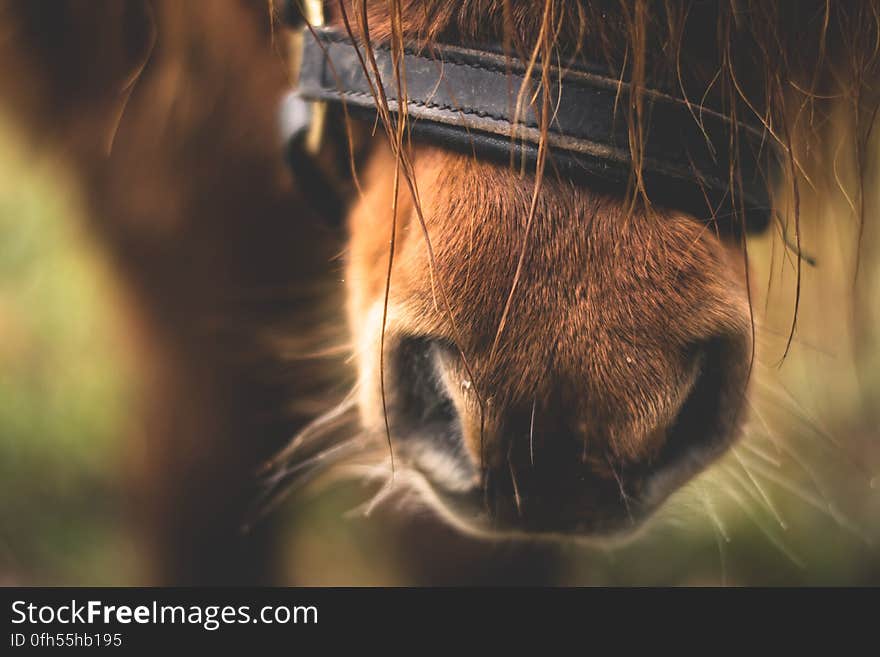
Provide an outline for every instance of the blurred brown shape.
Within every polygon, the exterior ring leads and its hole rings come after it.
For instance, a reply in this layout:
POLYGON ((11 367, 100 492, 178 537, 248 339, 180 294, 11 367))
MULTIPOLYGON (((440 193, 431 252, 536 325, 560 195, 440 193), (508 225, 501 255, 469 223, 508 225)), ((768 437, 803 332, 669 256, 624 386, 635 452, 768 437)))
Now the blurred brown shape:
POLYGON ((106 246, 131 298, 143 365, 143 419, 133 445, 132 473, 142 538, 155 554, 151 583, 266 583, 271 569, 271 527, 266 523, 245 537, 239 529, 259 461, 285 441, 296 420, 280 412, 291 391, 267 362, 256 338, 261 329, 290 316, 292 304, 277 303, 290 282, 304 280, 324 254, 284 167, 276 124, 276 106, 287 83, 284 65, 273 47, 268 3, 261 0, 231 2, 10 0, 0 4, 0 91, 5 109, 25 126, 34 143, 64 158, 83 186, 92 228, 106 246))

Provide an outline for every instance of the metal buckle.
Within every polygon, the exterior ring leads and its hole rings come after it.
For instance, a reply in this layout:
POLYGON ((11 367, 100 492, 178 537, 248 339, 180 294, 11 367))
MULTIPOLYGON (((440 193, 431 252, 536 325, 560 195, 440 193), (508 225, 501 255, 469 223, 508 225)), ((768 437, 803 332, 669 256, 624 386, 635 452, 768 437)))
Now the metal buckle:
MULTIPOLYGON (((290 0, 288 6, 288 15, 295 15, 306 23, 302 26, 297 26, 289 30, 288 42, 289 46, 290 68, 291 79, 294 85, 298 84, 305 39, 311 37, 310 28, 316 28, 323 27, 325 23, 323 0, 290 0)), ((304 148, 311 155, 317 155, 320 151, 322 144, 327 106, 325 101, 302 101, 307 103, 307 133, 304 140, 304 148)))

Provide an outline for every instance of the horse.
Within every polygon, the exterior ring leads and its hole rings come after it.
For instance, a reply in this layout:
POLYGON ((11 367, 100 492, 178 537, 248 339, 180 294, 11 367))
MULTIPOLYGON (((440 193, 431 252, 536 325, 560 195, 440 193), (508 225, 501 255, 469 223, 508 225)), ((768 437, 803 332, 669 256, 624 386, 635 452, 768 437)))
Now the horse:
POLYGON ((347 459, 362 444, 383 445, 387 456, 371 475, 419 490, 417 497, 462 531, 491 536, 603 538, 630 535, 674 492, 728 451, 741 434, 756 349, 746 234, 771 230, 784 208, 767 190, 790 190, 792 221, 798 234, 799 175, 805 161, 795 145, 807 105, 828 92, 829 75, 852 94, 870 124, 877 107, 858 88, 870 75, 876 6, 781 6, 771 3, 518 2, 324 2, 327 16, 306 27, 303 38, 321 45, 303 56, 302 97, 343 107, 324 121, 372 121, 378 135, 356 146, 363 169, 348 219, 345 271, 348 322, 357 380, 348 399, 305 430, 273 464, 272 487, 347 459), (701 155, 687 145, 683 171, 666 136, 709 146, 714 173, 694 161, 701 155), (346 414, 358 416, 353 438, 325 443, 346 414), (691 140, 668 111, 672 104, 696 133, 691 140), (576 148, 584 113, 606 132, 588 126, 576 148), (609 170, 622 159, 629 169, 615 182, 609 170), (695 178, 699 190, 689 195, 680 178, 695 178), (500 138, 501 148, 485 148, 486 133, 500 138), (566 167, 571 150, 587 158, 566 167), (725 126, 711 136, 713 118, 725 126), (481 93, 503 96, 485 103, 481 93))
MULTIPOLYGON (((248 0, 210 7, 168 2, 6 2, 0 80, 5 106, 36 141, 64 157, 81 182, 96 234, 123 280, 144 353, 143 427, 134 438, 147 458, 132 464, 143 538, 154 550, 155 580, 178 583, 269 581, 275 529, 270 511, 285 494, 318 480, 353 475, 378 487, 365 513, 399 502, 414 523, 426 507, 457 534, 523 543, 621 542, 639 534, 673 494, 739 444, 756 394, 753 377, 762 326, 756 312, 751 236, 771 233, 799 280, 811 257, 801 246, 803 200, 837 187, 841 171, 828 165, 832 112, 844 106, 856 189, 846 193, 861 227, 867 223, 862 188, 876 101, 877 2, 647 2, 643 0, 347 0, 287 5, 248 0), (292 98, 308 50, 326 86, 292 98), (561 122, 574 126, 589 108, 606 129, 567 140, 561 122), (298 131, 286 148, 279 134, 278 107, 294 108, 298 131), (503 92, 490 99, 465 76, 447 81, 456 65, 503 92), (451 100, 442 121, 430 104, 439 92, 451 100), (581 112, 567 100, 580 93, 598 99, 581 112), (459 121, 465 95, 481 122, 459 121), (334 47, 357 66, 335 71, 334 47), (327 401, 342 381, 348 387, 337 405, 327 401)), ((797 293, 780 357, 796 342, 797 293)), ((500 579, 534 565, 527 556, 500 579)), ((473 560, 475 573, 493 560, 473 560)))

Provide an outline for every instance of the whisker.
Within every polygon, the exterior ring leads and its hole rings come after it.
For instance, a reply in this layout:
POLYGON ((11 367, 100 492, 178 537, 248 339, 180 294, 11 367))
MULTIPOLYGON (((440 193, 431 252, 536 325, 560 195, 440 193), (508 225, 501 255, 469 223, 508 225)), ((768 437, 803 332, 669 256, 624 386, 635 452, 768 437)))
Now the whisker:
POLYGON ((343 344, 332 345, 324 348, 309 352, 305 352, 300 355, 294 357, 298 360, 314 360, 333 359, 345 357, 348 358, 353 349, 353 345, 349 343, 341 343, 343 344))
POLYGON ((614 478, 617 483, 620 493, 621 498, 623 502, 629 519, 631 524, 636 524, 630 508, 629 501, 629 497, 625 491, 622 480, 614 467, 610 458, 606 454, 606 460, 610 468, 614 478))
POLYGON ((817 497, 796 483, 787 479, 776 472, 766 469, 756 463, 751 463, 752 467, 767 480, 786 490, 800 500, 818 510, 833 520, 842 528, 848 531, 868 545, 873 545, 873 540, 862 531, 850 520, 840 513, 830 501, 817 497))
POLYGON ((780 444, 775 431, 770 426, 763 415, 755 404, 746 396, 746 402, 755 416, 764 428, 766 432, 765 438, 768 438, 776 450, 777 454, 781 455, 782 451, 780 444))
POLYGON ((363 511, 363 515, 368 518, 378 506, 390 497, 396 488, 394 478, 389 478, 377 494, 371 499, 363 511))
POLYGON ((389 498, 398 488, 396 484, 398 471, 396 467, 392 469, 390 459, 386 458, 382 463, 376 466, 352 466, 349 471, 360 471, 360 477, 367 479, 384 479, 383 485, 370 499, 345 513, 345 517, 370 517, 377 507, 389 498))
POLYGON ((774 458, 769 454, 748 440, 745 440, 740 443, 742 447, 767 463, 777 468, 782 468, 782 462, 774 458))
POLYGON ((720 489, 740 507, 753 523, 768 540, 776 548, 795 565, 804 571, 806 567, 805 562, 788 548, 783 541, 763 525, 740 494, 730 487, 724 487, 720 489))
POLYGON ((788 528, 786 523, 768 495, 748 467, 746 463, 734 447, 731 451, 752 484, 759 494, 764 503, 768 509, 774 516, 782 529, 788 528))
MULTIPOLYGON (((777 330, 761 322, 756 322, 756 327, 758 331, 759 340, 769 345, 772 339, 776 339, 787 340, 787 332, 777 330)), ((792 341, 792 343, 811 350, 817 353, 832 359, 837 359, 839 355, 829 349, 805 340, 801 338, 795 337, 792 341)))
POLYGON ((267 477, 265 483, 268 489, 277 489, 294 482, 299 486, 320 472, 337 463, 350 454, 360 450, 366 445, 365 435, 357 435, 318 452, 308 458, 291 464, 267 477))
POLYGON ((780 403, 779 406, 790 413, 794 417, 799 420, 817 434, 839 449, 843 449, 841 443, 835 439, 829 431, 820 425, 819 421, 813 416, 807 412, 791 393, 786 390, 778 380, 776 382, 779 387, 775 388, 766 382, 756 379, 755 382, 779 401, 784 403, 780 403))
POLYGON ((242 532, 248 532, 259 521, 272 511, 294 490, 301 487, 342 460, 364 448, 364 435, 359 435, 324 450, 311 457, 265 477, 262 483, 262 491, 257 497, 242 526, 242 532))
POLYGON ((717 529, 714 533, 719 556, 719 563, 721 578, 721 587, 727 587, 728 583, 726 561, 724 554, 724 544, 721 536, 717 529))
POLYGON ((777 386, 782 395, 810 421, 819 429, 818 433, 829 440, 837 447, 842 448, 843 446, 837 440, 829 429, 821 423, 818 417, 814 414, 809 412, 806 408, 790 391, 781 380, 776 380, 777 386))
POLYGON ((822 426, 814 415, 808 413, 792 394, 781 382, 777 382, 781 391, 780 394, 798 409, 806 420, 805 424, 819 436, 825 439, 830 446, 836 448, 835 453, 845 460, 847 464, 855 470, 868 482, 871 478, 871 473, 864 464, 855 459, 845 445, 835 438, 830 430, 822 426))
POLYGON ((722 522, 706 490, 702 486, 699 488, 700 492, 700 498, 706 510, 707 514, 711 520, 715 528, 717 533, 721 535, 726 543, 730 543, 731 539, 722 522))
MULTIPOLYGON (((807 476, 810 480, 818 496, 811 496, 818 500, 821 498, 820 504, 827 508, 831 507, 831 502, 826 489, 815 472, 797 452, 787 442, 780 442, 780 446, 791 458, 794 462, 807 476)), ((785 477, 781 472, 776 472, 777 479, 788 481, 794 485, 794 481, 785 477)), ((759 471, 763 468, 752 462, 752 467, 759 471)), ((761 474, 767 479, 773 480, 764 473, 761 474)))
POLYGON ((290 459, 295 452, 308 441, 325 436, 340 425, 355 418, 348 416, 357 406, 356 389, 352 389, 341 402, 310 422, 297 433, 288 445, 266 463, 263 469, 264 473, 273 469, 281 463, 290 459))
MULTIPOLYGON (((808 477, 817 494, 822 498, 825 506, 829 509, 833 508, 829 492, 814 469, 810 466, 805 458, 786 440, 779 438, 777 444, 808 477)), ((780 472, 778 476, 782 476, 780 472)))
POLYGON ((511 456, 513 443, 511 442, 507 457, 512 486, 513 488, 515 504, 517 509, 518 516, 522 518, 522 509, 520 493, 516 479, 515 470, 511 456))
POLYGON ((721 586, 727 586, 727 573, 726 562, 724 554, 724 543, 730 543, 730 538, 727 534, 710 501, 705 489, 701 485, 700 490, 700 497, 707 515, 711 521, 713 532, 718 550, 721 581, 721 586))
POLYGON ((532 404, 530 421, 529 438, 529 444, 530 462, 532 467, 534 467, 534 428, 536 405, 536 397, 532 404))

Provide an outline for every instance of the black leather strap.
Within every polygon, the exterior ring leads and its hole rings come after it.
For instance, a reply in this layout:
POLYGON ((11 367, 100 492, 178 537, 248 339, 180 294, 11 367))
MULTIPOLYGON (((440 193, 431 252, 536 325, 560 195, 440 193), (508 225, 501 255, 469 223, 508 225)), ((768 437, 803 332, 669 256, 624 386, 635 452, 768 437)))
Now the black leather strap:
MULTIPOLYGON (((743 205, 750 229, 762 229, 770 213, 768 174, 773 174, 776 156, 762 131, 743 123, 732 124, 725 115, 656 90, 645 91, 646 145, 643 172, 652 201, 704 216, 731 217, 743 205), (731 144, 736 144, 739 182, 731 173, 731 144)), ((521 62, 497 53, 441 45, 428 51, 406 50, 404 62, 408 116, 413 133, 479 156, 509 161, 511 154, 534 162, 541 133, 536 113, 526 98, 517 117, 514 110, 525 72, 521 62)), ((586 67, 563 70, 554 67, 550 78, 559 84, 550 103, 554 110, 548 137, 552 165, 569 176, 584 176, 595 184, 627 185, 632 170, 625 110, 630 86, 586 67)), ((300 71, 299 92, 304 98, 345 103, 351 112, 360 110, 375 116, 376 103, 358 54, 363 48, 337 29, 316 29, 317 40, 307 33, 300 71)), ((377 44, 373 50, 391 111, 398 112, 398 98, 391 53, 387 47, 377 44)), ((532 74, 540 75, 540 64, 532 74)))

